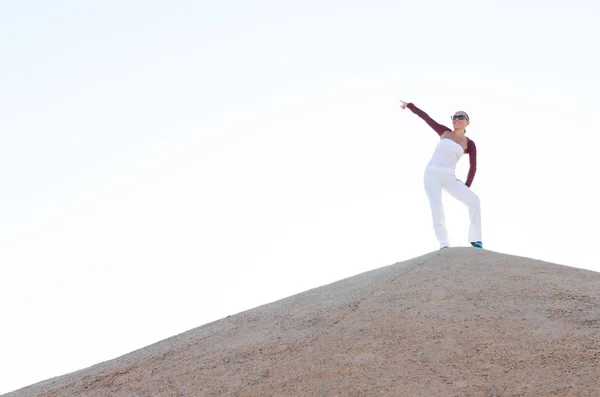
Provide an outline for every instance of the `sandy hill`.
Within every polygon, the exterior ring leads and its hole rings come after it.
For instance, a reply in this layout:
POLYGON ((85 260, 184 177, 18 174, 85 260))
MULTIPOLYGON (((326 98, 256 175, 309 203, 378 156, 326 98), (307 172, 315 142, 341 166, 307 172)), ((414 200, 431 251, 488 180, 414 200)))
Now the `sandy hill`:
POLYGON ((5 395, 10 397, 131 396, 311 396, 319 397, 348 396, 600 396, 600 273, 472 248, 450 248, 355 276, 213 322, 107 362, 73 373, 45 381, 5 395))

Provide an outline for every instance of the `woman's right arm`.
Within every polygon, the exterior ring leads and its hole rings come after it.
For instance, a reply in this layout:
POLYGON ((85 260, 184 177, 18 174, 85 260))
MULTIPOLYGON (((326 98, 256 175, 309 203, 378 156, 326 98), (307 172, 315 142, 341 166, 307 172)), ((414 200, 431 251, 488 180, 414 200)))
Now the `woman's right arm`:
POLYGON ((429 126, 437 132, 437 134, 441 136, 445 131, 452 131, 451 129, 434 121, 429 115, 417 107, 412 103, 407 103, 402 101, 402 109, 408 108, 414 113, 424 120, 429 126))

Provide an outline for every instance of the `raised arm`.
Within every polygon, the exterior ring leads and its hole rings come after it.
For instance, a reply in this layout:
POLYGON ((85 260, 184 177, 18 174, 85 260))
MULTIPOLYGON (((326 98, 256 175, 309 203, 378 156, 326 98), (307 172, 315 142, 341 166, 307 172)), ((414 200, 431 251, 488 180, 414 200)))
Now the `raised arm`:
POLYGON ((465 152, 469 154, 470 164, 467 179, 465 183, 466 187, 470 187, 473 181, 476 172, 477 166, 477 151, 475 143, 471 139, 467 138, 468 140, 467 151, 465 152))
POLYGON ((424 120, 431 128, 435 130, 437 134, 441 136, 445 131, 452 131, 451 129, 434 121, 429 115, 417 107, 412 103, 407 103, 400 101, 403 103, 402 108, 407 108, 424 120))

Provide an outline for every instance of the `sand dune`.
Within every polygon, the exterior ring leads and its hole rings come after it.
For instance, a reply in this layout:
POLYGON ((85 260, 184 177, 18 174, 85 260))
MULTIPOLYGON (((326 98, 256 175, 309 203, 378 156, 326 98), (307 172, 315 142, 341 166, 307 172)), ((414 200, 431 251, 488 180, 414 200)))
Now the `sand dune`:
POLYGON ((9 397, 132 396, 357 396, 600 396, 600 273, 473 248, 450 248, 355 276, 210 323, 110 361, 73 373, 45 381, 5 395, 9 397))

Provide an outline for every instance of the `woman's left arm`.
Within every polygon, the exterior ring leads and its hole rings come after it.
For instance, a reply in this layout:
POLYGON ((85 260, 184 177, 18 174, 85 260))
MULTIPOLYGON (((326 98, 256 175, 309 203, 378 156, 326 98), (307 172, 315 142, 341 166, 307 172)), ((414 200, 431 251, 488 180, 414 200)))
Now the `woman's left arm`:
POLYGON ((477 151, 475 143, 470 139, 466 138, 468 139, 467 153, 469 154, 470 164, 467 180, 465 183, 467 187, 470 187, 473 181, 476 172, 477 166, 477 151))

